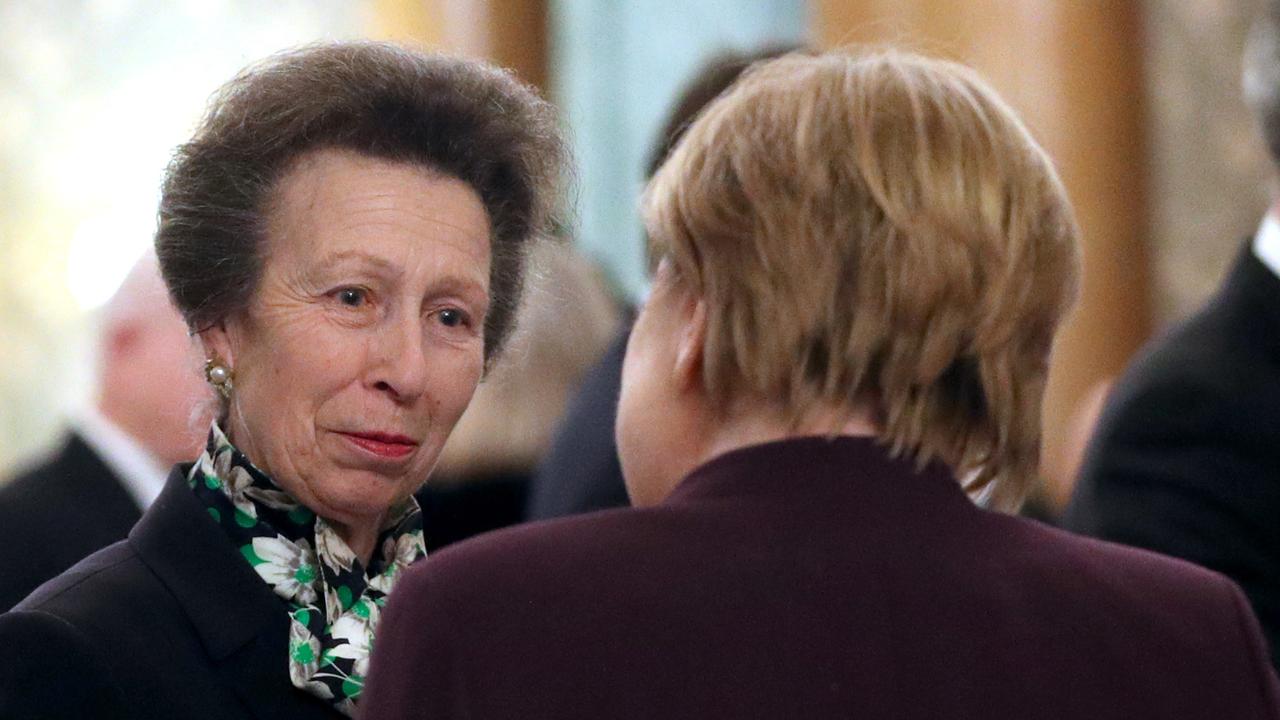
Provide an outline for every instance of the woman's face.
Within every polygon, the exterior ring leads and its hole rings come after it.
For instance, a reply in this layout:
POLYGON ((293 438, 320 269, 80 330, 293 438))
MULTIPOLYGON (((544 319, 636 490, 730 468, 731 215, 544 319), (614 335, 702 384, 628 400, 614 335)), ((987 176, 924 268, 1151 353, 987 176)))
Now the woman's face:
POLYGON ((234 370, 234 386, 227 423, 231 439, 247 457, 296 498, 327 519, 341 524, 378 523, 387 509, 416 490, 428 476, 449 433, 468 404, 483 371, 483 323, 489 302, 490 228, 486 212, 472 187, 414 166, 325 149, 307 156, 281 180, 269 215, 264 272, 249 309, 206 334, 206 341, 234 370))

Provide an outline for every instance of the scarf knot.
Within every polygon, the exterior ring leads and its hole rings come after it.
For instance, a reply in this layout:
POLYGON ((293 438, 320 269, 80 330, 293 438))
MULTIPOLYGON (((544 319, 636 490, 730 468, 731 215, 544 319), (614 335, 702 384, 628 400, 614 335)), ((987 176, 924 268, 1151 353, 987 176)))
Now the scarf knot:
POLYGON ((386 597, 406 566, 426 555, 420 509, 412 497, 389 512, 367 569, 330 524, 281 489, 235 448, 215 421, 205 450, 188 475, 188 483, 215 523, 225 531, 242 556, 285 604, 290 621, 287 669, 293 685, 330 702, 347 717, 353 716, 368 670, 376 628, 386 597))

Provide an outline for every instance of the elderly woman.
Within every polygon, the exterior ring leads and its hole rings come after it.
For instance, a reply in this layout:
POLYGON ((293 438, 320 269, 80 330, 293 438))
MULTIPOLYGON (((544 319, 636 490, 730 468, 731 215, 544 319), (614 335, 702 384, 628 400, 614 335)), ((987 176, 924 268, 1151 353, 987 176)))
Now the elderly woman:
POLYGON ((169 291, 208 359, 206 373, 222 401, 203 456, 174 470, 162 495, 125 541, 94 555, 46 585, 0 619, 0 717, 315 718, 354 714, 384 601, 408 564, 424 555, 421 518, 412 494, 430 474, 443 444, 510 330, 529 241, 546 230, 558 183, 562 150, 552 109, 511 76, 474 62, 417 54, 388 44, 317 45, 278 56, 235 77, 218 95, 194 138, 178 150, 163 188, 156 248, 169 291))
POLYGON ((1077 289, 1077 229, 1050 161, 1003 102, 972 72, 953 64, 892 52, 787 58, 756 67, 702 114, 652 181, 644 208, 658 264, 651 295, 636 323, 625 360, 616 435, 634 508, 506 530, 451 547, 411 570, 383 616, 365 706, 368 718, 980 718, 1277 717, 1276 697, 1254 618, 1238 589, 1221 576, 1158 556, 1075 537, 977 505, 965 490, 1004 510, 1017 506, 1036 468, 1041 398, 1052 338, 1077 289))

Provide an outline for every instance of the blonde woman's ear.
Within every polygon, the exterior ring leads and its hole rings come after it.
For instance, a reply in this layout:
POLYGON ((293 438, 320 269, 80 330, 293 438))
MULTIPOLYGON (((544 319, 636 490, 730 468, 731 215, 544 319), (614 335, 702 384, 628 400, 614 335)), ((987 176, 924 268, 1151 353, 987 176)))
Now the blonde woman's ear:
POLYGON ((691 390, 701 384, 704 359, 704 353, 707 334, 707 308, 704 299, 690 297, 683 305, 682 310, 687 313, 681 328, 673 371, 677 387, 682 390, 691 390))

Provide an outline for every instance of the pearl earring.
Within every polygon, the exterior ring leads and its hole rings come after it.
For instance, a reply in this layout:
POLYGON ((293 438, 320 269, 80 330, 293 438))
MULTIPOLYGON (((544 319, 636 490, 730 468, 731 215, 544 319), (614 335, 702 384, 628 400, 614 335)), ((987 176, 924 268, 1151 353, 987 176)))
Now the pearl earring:
POLYGON ((221 395, 225 398, 229 398, 233 387, 233 371, 219 361, 212 358, 206 361, 205 372, 207 381, 216 388, 221 395))

